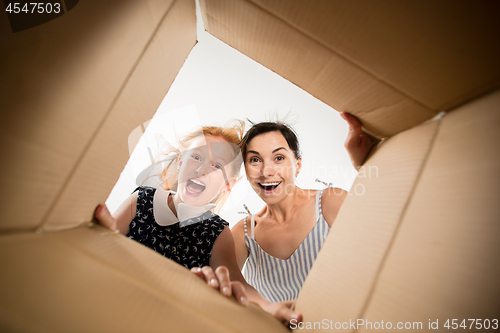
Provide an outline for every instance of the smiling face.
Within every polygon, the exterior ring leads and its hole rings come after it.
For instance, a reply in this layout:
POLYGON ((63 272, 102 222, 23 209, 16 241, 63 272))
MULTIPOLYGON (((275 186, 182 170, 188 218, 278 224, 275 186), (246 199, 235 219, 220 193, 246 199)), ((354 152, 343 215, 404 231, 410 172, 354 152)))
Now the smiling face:
POLYGON ((258 135, 251 139, 247 146, 247 152, 245 158, 245 168, 247 177, 252 187, 261 198, 268 204, 274 204, 279 202, 285 198, 295 189, 295 177, 301 167, 301 159, 296 159, 294 152, 290 148, 286 140, 282 134, 278 131, 273 131, 258 135))
POLYGON ((205 136, 200 136, 193 140, 188 150, 183 152, 179 164, 180 168, 179 171, 177 192, 184 203, 195 206, 202 206, 212 201, 221 191, 226 185, 233 182, 230 163, 235 159, 235 152, 232 144, 219 137, 205 136))

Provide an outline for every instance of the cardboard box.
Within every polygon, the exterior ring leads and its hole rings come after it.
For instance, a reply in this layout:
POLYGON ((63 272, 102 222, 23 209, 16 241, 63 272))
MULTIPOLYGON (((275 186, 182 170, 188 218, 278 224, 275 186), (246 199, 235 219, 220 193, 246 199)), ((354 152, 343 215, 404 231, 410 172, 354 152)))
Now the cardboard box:
MULTIPOLYGON (((377 166, 377 176, 357 178, 367 193, 348 197, 297 301, 297 309, 304 314, 305 323, 366 320, 359 330, 370 330, 366 322, 421 322, 424 330, 438 319, 440 331, 447 319, 498 319, 500 292, 498 203, 500 160, 498 153, 500 114, 500 60, 500 7, 495 1, 407 1, 201 0, 207 31, 339 110, 349 111, 361 119, 369 133, 385 139, 364 167, 377 166), (443 110, 449 111, 444 117, 429 120, 443 110)), ((2 162, 0 176, 5 186, 1 197, 3 217, 0 224, 0 331, 215 331, 286 331, 279 322, 253 305, 247 310, 216 293, 187 271, 133 241, 89 224, 96 204, 104 201, 129 157, 125 135, 152 116, 196 41, 194 0, 163 1, 83 1, 67 13, 43 25, 13 34, 6 15, 0 15, 0 81, 2 162)))

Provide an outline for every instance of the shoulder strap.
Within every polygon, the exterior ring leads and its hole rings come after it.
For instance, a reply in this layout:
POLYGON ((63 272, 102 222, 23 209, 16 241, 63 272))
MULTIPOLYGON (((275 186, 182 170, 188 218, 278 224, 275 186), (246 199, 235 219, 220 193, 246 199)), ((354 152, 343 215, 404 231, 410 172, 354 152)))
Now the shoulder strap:
POLYGON ((322 190, 317 191, 315 200, 316 220, 317 221, 322 216, 322 212, 321 201, 322 195, 324 191, 324 189, 322 190))
POLYGON ((245 241, 245 245, 248 251, 250 251, 250 243, 248 237, 247 225, 246 220, 247 222, 247 217, 245 217, 243 221, 244 221, 244 229, 245 241))
POLYGON ((243 220, 244 224, 244 235, 247 236, 248 236, 247 228, 247 224, 246 223, 247 219, 246 216, 243 220))
POLYGON ((251 238, 254 239, 255 239, 255 216, 253 215, 251 215, 251 238))

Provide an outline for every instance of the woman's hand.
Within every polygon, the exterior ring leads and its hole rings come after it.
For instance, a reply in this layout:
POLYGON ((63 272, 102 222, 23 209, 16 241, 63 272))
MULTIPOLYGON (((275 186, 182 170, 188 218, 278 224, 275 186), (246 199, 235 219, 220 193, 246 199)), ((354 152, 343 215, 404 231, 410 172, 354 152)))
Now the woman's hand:
POLYGON ((247 306, 249 302, 248 299, 260 306, 264 311, 268 312, 287 326, 289 325, 292 320, 297 323, 302 321, 302 316, 293 310, 294 301, 288 301, 276 303, 272 303, 263 298, 252 286, 246 284, 246 288, 241 282, 230 280, 229 271, 225 266, 219 266, 215 271, 209 266, 205 266, 202 268, 192 268, 191 271, 195 274, 207 281, 208 285, 215 289, 219 289, 222 294, 226 296, 231 296, 232 293, 241 305, 247 306), (249 294, 248 298, 246 294, 247 290, 249 294))
POLYGON ((349 131, 344 145, 350 157, 352 164, 357 171, 362 165, 371 149, 375 143, 375 140, 369 136, 369 135, 362 131, 362 125, 360 121, 354 116, 344 112, 339 113, 343 119, 346 120, 349 126, 349 131))
POLYGON ((266 304, 261 306, 265 311, 271 314, 282 322, 285 326, 289 326, 292 324, 296 324, 302 321, 302 316, 294 312, 295 300, 291 300, 289 301, 285 301, 276 303, 272 303, 266 304))
POLYGON ((248 298, 246 294, 245 289, 242 283, 237 281, 231 281, 229 277, 229 272, 227 268, 223 266, 219 266, 215 271, 209 266, 205 266, 201 268, 197 267, 192 268, 191 272, 205 280, 208 284, 212 288, 220 290, 221 294, 227 297, 234 295, 235 299, 242 305, 246 307, 249 303, 248 298))

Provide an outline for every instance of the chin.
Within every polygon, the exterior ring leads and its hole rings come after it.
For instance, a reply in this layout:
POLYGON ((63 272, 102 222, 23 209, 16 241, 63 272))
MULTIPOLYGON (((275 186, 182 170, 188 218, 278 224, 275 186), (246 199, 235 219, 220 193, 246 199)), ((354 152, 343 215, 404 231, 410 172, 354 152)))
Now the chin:
POLYGON ((191 197, 188 195, 184 194, 181 198, 184 203, 187 204, 194 206, 199 206, 203 205, 203 200, 199 198, 195 198, 191 197))

